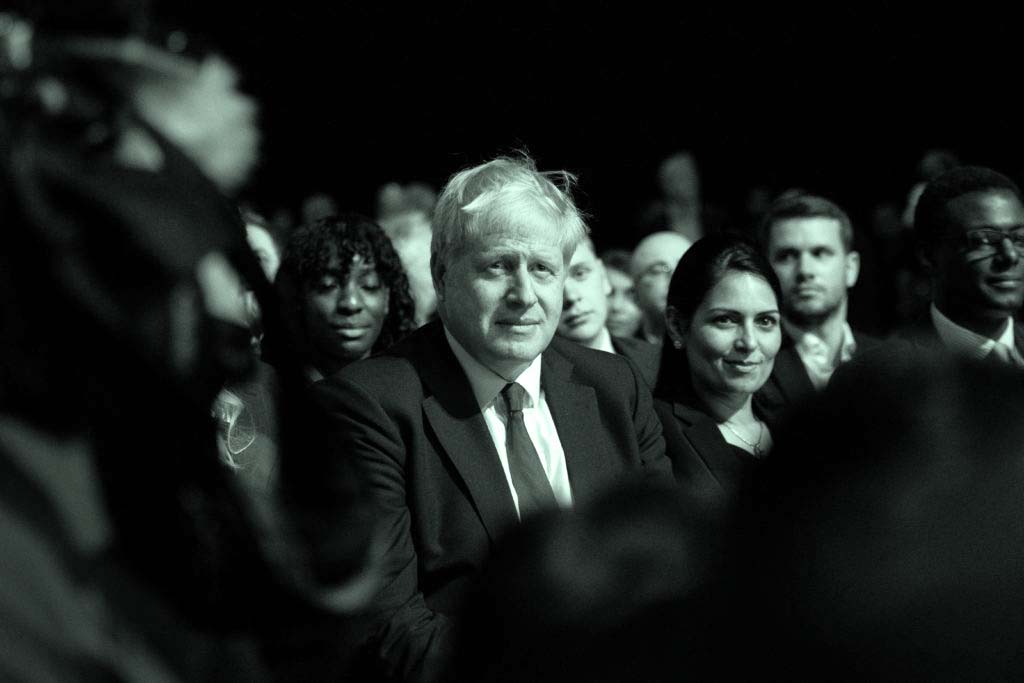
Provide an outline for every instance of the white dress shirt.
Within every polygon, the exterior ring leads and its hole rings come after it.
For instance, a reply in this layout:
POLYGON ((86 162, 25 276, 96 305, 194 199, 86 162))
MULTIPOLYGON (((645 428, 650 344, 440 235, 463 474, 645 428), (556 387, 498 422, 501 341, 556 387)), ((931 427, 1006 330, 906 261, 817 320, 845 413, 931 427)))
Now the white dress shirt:
POLYGON ((931 319, 938 335, 943 344, 952 352, 970 359, 979 360, 987 358, 993 351, 998 343, 1006 346, 1008 350, 1007 354, 1013 362, 1019 366, 1024 365, 1024 360, 1017 351, 1015 347, 1014 327, 1012 318, 1008 317, 1004 331, 997 339, 986 337, 959 325, 951 320, 932 303, 930 310, 931 319))
POLYGON ((479 362, 445 329, 445 334, 453 353, 466 374, 498 455, 518 514, 519 503, 510 472, 506 445, 507 409, 500 393, 509 382, 515 381, 526 390, 526 404, 523 411, 524 423, 550 484, 556 501, 560 507, 567 508, 572 506, 572 498, 564 452, 541 385, 541 356, 539 356, 516 378, 503 378, 479 362))
POLYGON ((616 353, 615 349, 613 345, 611 336, 607 328, 603 327, 599 333, 595 341, 595 345, 590 348, 592 348, 610 353, 616 353))
POLYGON ((784 323, 787 334, 794 340, 795 348, 815 389, 822 390, 828 383, 832 375, 839 365, 851 360, 856 351, 856 342, 850 325, 844 321, 843 328, 843 335, 838 355, 833 355, 825 341, 820 337, 812 332, 803 331, 794 326, 784 323))

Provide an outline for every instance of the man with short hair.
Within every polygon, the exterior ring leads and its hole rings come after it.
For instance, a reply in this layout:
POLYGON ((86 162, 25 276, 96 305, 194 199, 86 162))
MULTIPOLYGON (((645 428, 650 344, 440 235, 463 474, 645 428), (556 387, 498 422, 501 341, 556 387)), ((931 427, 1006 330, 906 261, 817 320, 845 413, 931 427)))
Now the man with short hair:
POLYGON ((932 299, 928 319, 902 332, 901 336, 920 344, 942 347, 957 356, 1007 367, 1024 368, 1024 326, 1013 320, 1024 302, 1024 206, 1019 188, 1008 178, 990 169, 979 167, 959 167, 937 177, 925 187, 915 210, 914 229, 919 254, 929 274, 932 286, 932 299))
POLYGON ((847 321, 848 291, 857 282, 860 266, 860 256, 853 248, 853 228, 849 217, 838 205, 823 197, 801 193, 785 195, 774 202, 762 220, 760 237, 767 257, 780 280, 783 296, 781 303, 785 336, 783 346, 776 358, 772 375, 757 397, 763 405, 775 410, 804 401, 826 386, 838 366, 852 359, 857 350, 878 343, 871 338, 854 332, 847 321))
POLYGON ((657 347, 641 340, 613 337, 608 327, 611 284, 602 260, 597 257, 593 243, 589 238, 585 238, 576 249, 569 265, 568 275, 565 281, 563 310, 557 331, 558 335, 587 347, 603 351, 624 355, 636 364, 646 382, 652 387, 656 379, 659 362, 657 347))
POLYGON ((675 232, 663 231, 651 234, 640 241, 633 253, 631 263, 631 273, 636 285, 637 303, 643 313, 643 320, 638 337, 657 346, 662 343, 665 327, 665 312, 668 288, 676 266, 683 255, 692 243, 685 237, 675 232))
POLYGON ((375 669, 365 675, 405 680, 432 680, 452 674, 445 669, 451 656, 451 617, 459 612, 494 543, 521 519, 553 506, 569 507, 590 499, 608 486, 638 477, 671 484, 671 469, 648 389, 627 360, 553 338, 561 314, 563 287, 571 256, 587 230, 570 197, 527 159, 500 158, 454 175, 443 190, 435 210, 431 263, 440 320, 426 325, 384 355, 354 363, 316 387, 322 403, 336 420, 331 442, 339 457, 353 457, 361 466, 377 499, 376 519, 384 530, 383 559, 384 584, 365 649, 375 669))

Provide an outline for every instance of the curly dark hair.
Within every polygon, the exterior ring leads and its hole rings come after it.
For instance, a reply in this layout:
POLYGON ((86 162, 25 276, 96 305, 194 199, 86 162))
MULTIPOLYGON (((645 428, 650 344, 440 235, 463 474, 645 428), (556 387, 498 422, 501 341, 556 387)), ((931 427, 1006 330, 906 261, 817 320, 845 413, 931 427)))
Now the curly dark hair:
POLYGON ((367 262, 372 262, 383 285, 389 290, 389 308, 379 336, 373 346, 372 353, 379 353, 399 341, 415 328, 414 317, 414 304, 405 272, 397 253, 382 228, 370 219, 360 214, 349 213, 323 218, 297 228, 288 238, 275 284, 282 302, 283 313, 290 320, 295 343, 301 352, 308 355, 310 350, 309 341, 302 322, 302 295, 307 286, 328 272, 332 258, 337 256, 342 268, 342 278, 347 277, 347 269, 357 255, 367 262))

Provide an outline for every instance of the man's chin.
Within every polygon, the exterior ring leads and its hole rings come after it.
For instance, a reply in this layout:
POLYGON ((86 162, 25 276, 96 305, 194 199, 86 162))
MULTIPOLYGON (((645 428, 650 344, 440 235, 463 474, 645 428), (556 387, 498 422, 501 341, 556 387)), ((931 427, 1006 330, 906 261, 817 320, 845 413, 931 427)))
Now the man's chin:
POLYGON ((818 325, 829 319, 836 311, 838 307, 814 307, 812 308, 791 309, 786 311, 785 317, 788 322, 799 327, 810 327, 818 325))

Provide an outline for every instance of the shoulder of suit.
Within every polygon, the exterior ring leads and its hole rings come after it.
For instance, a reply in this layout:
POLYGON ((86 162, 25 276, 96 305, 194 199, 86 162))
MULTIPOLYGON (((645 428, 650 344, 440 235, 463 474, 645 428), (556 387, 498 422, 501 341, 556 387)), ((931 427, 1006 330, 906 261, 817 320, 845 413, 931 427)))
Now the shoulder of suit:
POLYGON ((544 353, 553 355, 569 363, 577 370, 585 372, 589 371, 615 373, 627 373, 631 372, 630 364, 626 359, 616 354, 589 348, 568 340, 555 336, 549 346, 544 353))
POLYGON ((393 391, 397 388, 409 389, 422 383, 420 366, 437 360, 440 352, 449 352, 443 332, 439 335, 436 330, 421 328, 412 333, 403 341, 383 353, 350 364, 330 377, 324 379, 323 383, 336 386, 348 383, 353 383, 369 390, 377 387, 393 391))

